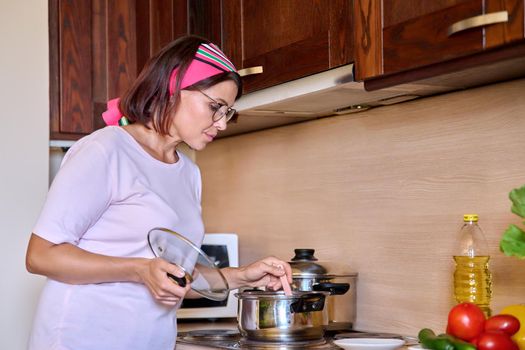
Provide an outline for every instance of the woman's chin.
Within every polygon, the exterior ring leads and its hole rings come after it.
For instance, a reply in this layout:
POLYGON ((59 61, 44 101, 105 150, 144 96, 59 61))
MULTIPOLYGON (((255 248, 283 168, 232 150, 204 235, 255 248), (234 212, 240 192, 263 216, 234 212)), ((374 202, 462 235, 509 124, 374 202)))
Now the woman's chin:
POLYGON ((202 142, 197 143, 197 142, 195 143, 187 144, 192 150, 199 151, 203 150, 207 145, 207 143, 202 142))

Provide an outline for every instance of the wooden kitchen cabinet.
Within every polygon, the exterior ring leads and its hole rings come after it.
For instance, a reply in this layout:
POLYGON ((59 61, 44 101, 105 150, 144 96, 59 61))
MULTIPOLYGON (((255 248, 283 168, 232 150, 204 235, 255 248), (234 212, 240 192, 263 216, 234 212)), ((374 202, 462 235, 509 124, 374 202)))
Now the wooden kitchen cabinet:
POLYGON ((224 51, 239 69, 262 66, 263 70, 260 74, 249 75, 244 78, 244 93, 250 92, 323 71, 352 62, 353 58, 352 24, 352 0, 223 0, 221 9, 223 25, 222 30, 222 46, 224 51))
POLYGON ((49 0, 50 60, 50 127, 52 140, 75 140, 105 125, 100 115, 106 108, 107 100, 120 96, 132 83, 149 57, 168 42, 186 34, 197 34, 221 45, 226 54, 230 56, 239 69, 255 66, 263 66, 263 74, 244 77, 245 93, 330 69, 353 61, 352 0, 105 0, 80 1, 70 0, 49 0))
POLYGON ((513 44, 524 43, 524 0, 435 0, 431 1, 409 0, 363 0, 354 2, 354 9, 356 21, 354 34, 355 36, 356 76, 359 81, 430 66, 462 57, 506 47, 513 44), (462 31, 458 26, 455 33, 451 33, 454 24, 460 22, 465 25, 462 31), (492 19, 493 24, 482 25, 476 22, 492 19), (503 10, 507 13, 509 19, 500 18, 505 16, 503 10))
POLYGON ((151 0, 147 1, 119 0, 98 0, 86 1, 64 0, 49 0, 50 68, 50 135, 52 140, 75 140, 105 125, 100 115, 106 108, 106 102, 110 99, 120 96, 130 85, 138 75, 148 58, 171 40, 187 33, 187 2, 179 0, 151 0))

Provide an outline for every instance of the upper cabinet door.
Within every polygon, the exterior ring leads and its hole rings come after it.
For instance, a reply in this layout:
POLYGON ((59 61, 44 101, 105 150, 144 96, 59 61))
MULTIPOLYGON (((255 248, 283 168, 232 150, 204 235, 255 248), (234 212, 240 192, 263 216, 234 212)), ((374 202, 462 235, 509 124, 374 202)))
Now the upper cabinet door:
POLYGON ((91 82, 93 66, 92 54, 93 50, 92 43, 92 11, 90 2, 84 1, 68 1, 50 0, 49 5, 50 62, 50 115, 51 139, 56 138, 56 134, 62 133, 66 135, 82 133, 94 129, 93 110, 93 88, 91 82), (67 114, 67 119, 60 117, 67 114))
POLYGON ((525 39, 525 15, 524 0, 485 0, 486 14, 496 14, 500 12, 507 12, 509 18, 505 21, 502 19, 499 23, 497 19, 494 19, 494 25, 487 25, 485 28, 485 48, 492 48, 525 39))
POLYGON ((244 80, 245 86, 244 92, 249 92, 299 78, 333 68, 353 61, 352 23, 352 2, 347 0, 228 0, 222 4, 223 24, 222 46, 226 54, 231 57, 238 69, 261 67, 262 73, 246 76, 244 80))
POLYGON ((185 0, 151 0, 147 1, 125 0, 96 0, 88 1, 66 0, 49 0, 50 64, 50 139, 66 139, 75 140, 105 125, 100 115, 106 108, 107 100, 121 96, 129 88, 150 56, 176 37, 187 34, 187 9, 185 0))
POLYGON ((459 33, 449 35, 448 30, 453 24, 467 18, 471 18, 482 14, 482 0, 449 0, 428 1, 384 0, 383 5, 384 14, 383 19, 383 44, 384 70, 385 74, 406 69, 430 64, 478 51, 483 50, 483 28, 475 28, 459 33))
POLYGON ((434 0, 430 1, 410 0, 364 0, 355 2, 354 7, 356 14, 356 59, 358 63, 356 69, 358 79, 362 80, 381 75, 395 73, 415 68, 422 67, 479 52, 489 48, 498 47, 524 38, 523 17, 523 0, 434 0))

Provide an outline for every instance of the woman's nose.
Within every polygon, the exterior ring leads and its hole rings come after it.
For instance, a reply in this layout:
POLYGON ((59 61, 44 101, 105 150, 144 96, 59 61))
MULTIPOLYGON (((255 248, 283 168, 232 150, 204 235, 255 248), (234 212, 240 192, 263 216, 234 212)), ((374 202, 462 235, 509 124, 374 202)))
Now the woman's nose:
POLYGON ((219 120, 215 122, 214 121, 214 125, 218 130, 222 131, 227 129, 227 125, 226 118, 225 119, 224 117, 219 120))

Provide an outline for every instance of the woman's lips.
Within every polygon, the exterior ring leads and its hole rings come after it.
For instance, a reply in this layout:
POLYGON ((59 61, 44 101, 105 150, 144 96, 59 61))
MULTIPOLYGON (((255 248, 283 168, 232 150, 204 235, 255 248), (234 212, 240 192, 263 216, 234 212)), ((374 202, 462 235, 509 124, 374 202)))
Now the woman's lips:
POLYGON ((204 133, 207 137, 209 140, 209 141, 213 141, 213 140, 216 135, 208 134, 209 133, 204 133))

